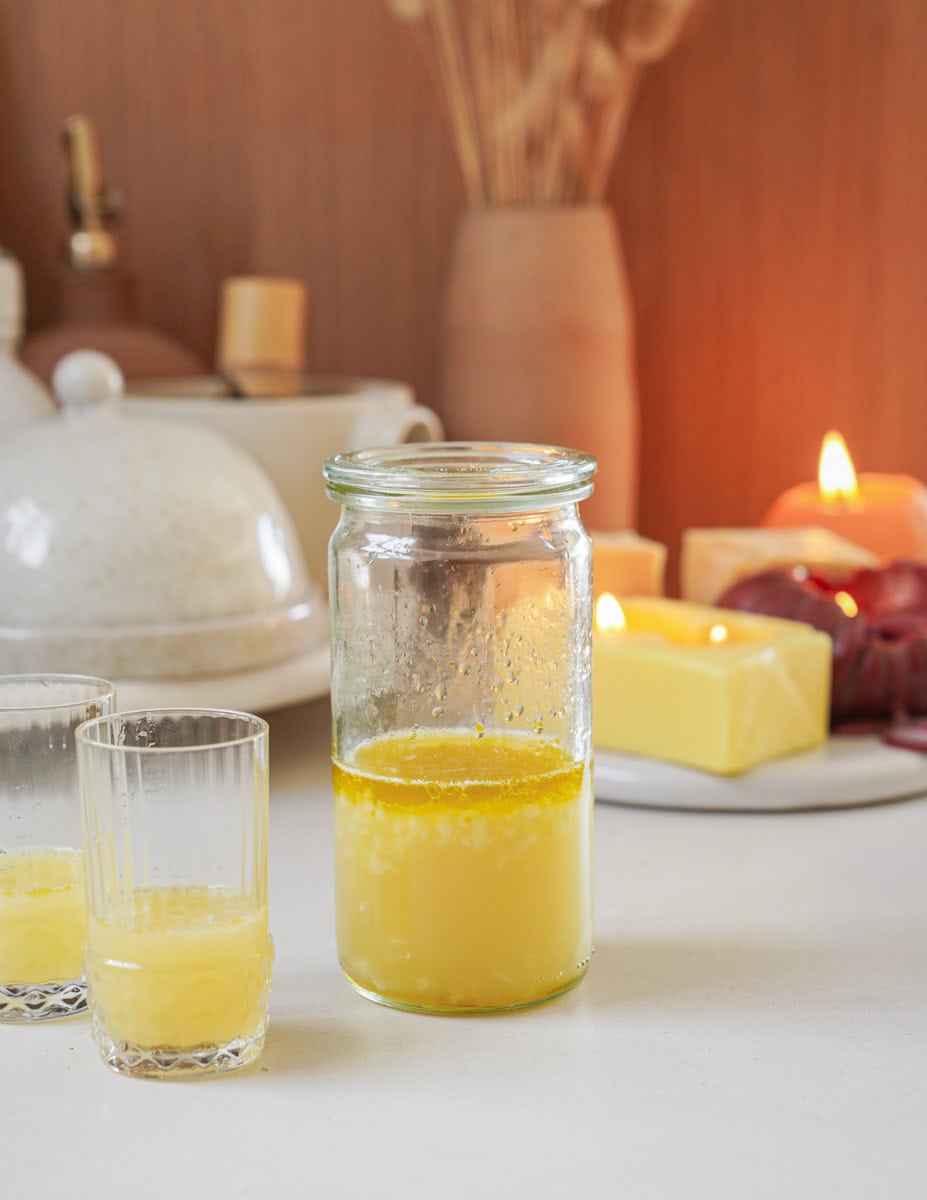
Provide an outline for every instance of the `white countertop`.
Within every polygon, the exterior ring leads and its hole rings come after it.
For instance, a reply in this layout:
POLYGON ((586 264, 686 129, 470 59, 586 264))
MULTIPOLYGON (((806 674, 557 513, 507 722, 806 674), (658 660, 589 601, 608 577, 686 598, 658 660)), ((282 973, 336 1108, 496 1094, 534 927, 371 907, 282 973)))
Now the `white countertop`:
POLYGON ((270 1032, 263 1058, 242 1074, 186 1084, 137 1081, 114 1076, 98 1061, 86 1017, 55 1024, 0 1027, 0 1177, 3 1197, 184 1197, 457 1198, 588 1197, 889 1200, 927 1195, 924 1125, 927 1102, 927 800, 848 810, 781 815, 685 814, 597 805, 597 950, 586 979, 575 992, 546 1006, 498 1018, 433 1018, 392 1011, 357 997, 339 974, 333 932, 328 698, 271 715, 271 917, 277 948, 270 1032))

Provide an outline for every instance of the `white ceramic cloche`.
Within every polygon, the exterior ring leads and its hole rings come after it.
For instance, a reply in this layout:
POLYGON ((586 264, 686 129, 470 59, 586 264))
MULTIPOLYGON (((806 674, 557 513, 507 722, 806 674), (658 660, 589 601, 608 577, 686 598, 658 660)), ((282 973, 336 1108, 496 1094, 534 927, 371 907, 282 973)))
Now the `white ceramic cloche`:
POLYGON ((0 672, 48 670, 86 672, 118 679, 187 679, 268 666, 312 649, 327 638, 327 615, 320 591, 310 582, 292 520, 268 476, 245 451, 212 431, 149 418, 129 420, 119 413, 124 381, 113 360, 90 350, 63 357, 53 375, 53 387, 63 411, 26 427, 0 445, 0 672))

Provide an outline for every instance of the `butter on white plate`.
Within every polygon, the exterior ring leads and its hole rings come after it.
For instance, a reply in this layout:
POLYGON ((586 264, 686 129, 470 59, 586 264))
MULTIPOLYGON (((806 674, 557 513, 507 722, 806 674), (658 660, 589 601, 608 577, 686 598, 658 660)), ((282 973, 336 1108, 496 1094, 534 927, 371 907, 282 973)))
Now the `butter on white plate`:
POLYGON ((877 555, 822 527, 810 526, 798 528, 689 528, 683 535, 680 570, 681 593, 684 599, 698 603, 711 604, 740 579, 770 570, 804 566, 811 572, 829 579, 838 579, 858 569, 878 565, 877 555))
POLYGON ((623 597, 613 616, 600 604, 593 636, 593 739, 596 750, 607 749, 681 764, 721 775, 736 775, 767 761, 823 744, 828 734, 832 648, 830 637, 802 623, 668 599, 623 597))

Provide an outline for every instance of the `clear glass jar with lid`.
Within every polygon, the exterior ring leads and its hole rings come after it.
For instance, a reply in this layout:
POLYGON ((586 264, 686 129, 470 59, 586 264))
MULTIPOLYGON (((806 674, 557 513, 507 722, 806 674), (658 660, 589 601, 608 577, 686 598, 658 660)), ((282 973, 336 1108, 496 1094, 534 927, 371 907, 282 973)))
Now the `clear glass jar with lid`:
POLYGON ((595 459, 575 451, 535 445, 436 443, 339 454, 324 466, 329 497, 343 506, 330 548, 337 937, 342 968, 356 991, 388 1005, 425 1012, 483 1012, 531 1006, 567 991, 582 979, 591 953, 591 677, 592 556, 577 504, 591 493, 595 459))

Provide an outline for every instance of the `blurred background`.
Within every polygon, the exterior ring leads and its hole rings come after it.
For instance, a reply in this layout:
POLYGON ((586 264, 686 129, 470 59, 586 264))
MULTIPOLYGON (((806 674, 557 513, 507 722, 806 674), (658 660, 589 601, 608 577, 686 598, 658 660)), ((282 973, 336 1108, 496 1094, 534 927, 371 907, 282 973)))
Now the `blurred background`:
MULTIPOLYGON (((703 0, 672 53, 645 72, 608 192, 623 238, 634 300, 641 413, 640 531, 677 547, 681 530, 692 525, 754 524, 781 489, 814 476, 821 435, 832 426, 843 432, 859 469, 927 475, 927 355, 922 327, 927 308, 927 71, 927 5, 920 0, 764 0, 703 0)), ((124 193, 126 215, 120 234, 127 263, 138 275, 140 315, 213 361, 220 280, 235 273, 301 276, 310 287, 309 366, 313 372, 383 376, 410 382, 420 402, 437 408, 439 308, 454 228, 465 205, 463 186, 428 70, 407 28, 372 0, 0 0, 0 241, 19 258, 26 272, 29 329, 49 322, 54 267, 67 229, 60 129, 67 115, 83 110, 98 122, 106 176, 124 193)))

